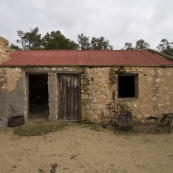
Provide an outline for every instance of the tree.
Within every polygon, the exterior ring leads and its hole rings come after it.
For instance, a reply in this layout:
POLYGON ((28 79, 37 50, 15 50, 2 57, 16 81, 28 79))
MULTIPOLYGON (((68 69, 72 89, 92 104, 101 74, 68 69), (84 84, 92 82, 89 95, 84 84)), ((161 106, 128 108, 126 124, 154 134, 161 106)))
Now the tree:
POLYGON ((91 49, 91 47, 89 37, 87 37, 82 34, 78 34, 78 40, 79 46, 81 50, 87 50, 91 49))
POLYGON ((91 49, 96 50, 113 50, 113 48, 110 44, 109 46, 109 40, 105 40, 105 38, 103 37, 98 38, 94 37, 92 37, 91 42, 91 49))
POLYGON ((133 48, 132 43, 128 42, 126 42, 124 48, 121 50, 142 50, 149 49, 150 45, 149 47, 149 44, 142 39, 141 39, 137 41, 136 42, 136 46, 134 47, 133 48))
POLYGON ((39 34, 39 30, 37 26, 36 28, 32 29, 30 29, 30 32, 24 32, 20 30, 17 31, 18 35, 21 38, 15 42, 20 43, 22 44, 22 48, 25 50, 31 50, 42 49, 42 41, 41 34, 39 34))
POLYGON ((134 49, 132 45, 133 44, 128 42, 126 43, 125 44, 125 45, 123 49, 121 50, 133 50, 134 49))
POLYGON ((142 39, 141 39, 137 41, 136 44, 135 48, 133 49, 139 50, 143 50, 151 48, 150 47, 150 45, 142 39))
POLYGON ((173 56, 173 42, 170 42, 166 39, 162 39, 161 42, 157 47, 157 49, 161 52, 166 54, 169 55, 173 56))
MULTIPOLYGON (((41 38, 41 34, 39 34, 39 30, 37 26, 36 28, 32 29, 30 29, 30 32, 24 32, 20 30, 17 31, 18 35, 21 38, 16 41, 16 42, 22 44, 22 48, 25 50, 37 50, 41 49, 46 50, 68 49, 75 50, 79 49, 84 50, 111 50, 114 48, 109 44, 109 40, 107 40, 103 37, 98 38, 94 37, 92 37, 91 42, 89 38, 90 37, 87 37, 82 34, 78 34, 78 44, 75 42, 67 38, 59 31, 53 31, 49 33, 46 33, 46 35, 42 37, 41 38)), ((14 44, 13 47, 15 46, 14 44)))
POLYGON ((13 44, 10 44, 10 49, 20 50, 22 49, 18 46, 13 44))
POLYGON ((64 35, 62 35, 60 31, 53 31, 49 34, 48 32, 43 38, 43 48, 47 50, 54 49, 78 49, 79 46, 75 42, 70 40, 71 39, 67 39, 64 35))
POLYGON ((36 28, 32 29, 30 29, 30 32, 24 32, 20 30, 17 31, 18 35, 21 38, 16 41, 16 42, 22 44, 22 48, 25 50, 34 50, 47 49, 45 50, 54 49, 78 49, 78 44, 62 35, 60 31, 53 31, 50 33, 48 33, 43 37, 42 38, 40 33, 39 35, 39 30, 37 26, 36 28))
POLYGON ((87 37, 82 34, 78 34, 78 38, 79 48, 82 50, 113 50, 113 47, 109 44, 109 40, 105 40, 105 38, 103 37, 98 38, 94 37, 91 38, 91 42, 89 38, 90 37, 87 37))

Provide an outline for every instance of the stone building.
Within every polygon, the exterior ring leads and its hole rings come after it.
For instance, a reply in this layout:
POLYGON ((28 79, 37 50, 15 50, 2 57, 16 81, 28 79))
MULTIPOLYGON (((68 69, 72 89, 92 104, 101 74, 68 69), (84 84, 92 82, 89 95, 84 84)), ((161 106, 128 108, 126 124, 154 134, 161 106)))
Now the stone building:
POLYGON ((145 122, 146 118, 150 116, 161 117, 163 113, 173 112, 173 62, 161 56, 146 50, 109 50, 107 51, 93 50, 20 50, 9 53, 8 44, 7 40, 0 38, 0 89, 0 118, 8 118, 15 115, 24 115, 26 120, 50 120, 73 121, 85 121, 100 122, 103 116, 107 117, 114 116, 112 110, 118 111, 123 110, 131 110, 135 121, 145 122))

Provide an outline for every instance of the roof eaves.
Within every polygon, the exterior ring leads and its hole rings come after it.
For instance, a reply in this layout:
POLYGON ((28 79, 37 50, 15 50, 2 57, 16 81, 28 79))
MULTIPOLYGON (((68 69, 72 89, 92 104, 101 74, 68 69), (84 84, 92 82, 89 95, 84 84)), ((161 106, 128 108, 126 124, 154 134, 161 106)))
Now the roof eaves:
POLYGON ((70 64, 66 65, 65 64, 63 65, 54 65, 56 64, 52 65, 26 65, 28 64, 24 65, 8 65, 10 64, 6 65, 4 64, 3 66, 1 63, 0 68, 12 67, 10 68, 19 67, 123 67, 121 66, 126 67, 173 67, 173 65, 171 64, 164 65, 166 64, 152 65, 148 64, 144 65, 138 65, 132 64, 134 65, 128 64, 120 64, 102 65, 104 64, 96 65, 68 65, 70 64))
POLYGON ((157 51, 153 49, 149 49, 147 50, 153 53, 161 56, 169 60, 173 61, 173 56, 168 55, 157 51))

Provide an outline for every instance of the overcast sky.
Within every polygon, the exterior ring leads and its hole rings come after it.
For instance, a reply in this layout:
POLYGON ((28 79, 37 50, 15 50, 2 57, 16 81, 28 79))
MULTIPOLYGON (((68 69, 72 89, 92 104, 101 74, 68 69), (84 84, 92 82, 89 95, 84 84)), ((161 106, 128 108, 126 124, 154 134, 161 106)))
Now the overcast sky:
POLYGON ((157 46, 162 38, 167 38, 169 42, 173 42, 173 0, 15 0, 0 0, 0 36, 1 36, 9 40, 9 42, 17 45, 16 40, 18 39, 17 30, 21 30, 27 32, 32 28, 38 27, 42 36, 47 32, 55 31, 59 30, 66 37, 77 42, 77 35, 82 33, 86 36, 93 37, 100 37, 102 36, 109 40, 114 49, 117 50, 123 48, 125 42, 131 42, 135 47, 136 40, 143 39, 149 43, 151 48, 156 49, 157 46))

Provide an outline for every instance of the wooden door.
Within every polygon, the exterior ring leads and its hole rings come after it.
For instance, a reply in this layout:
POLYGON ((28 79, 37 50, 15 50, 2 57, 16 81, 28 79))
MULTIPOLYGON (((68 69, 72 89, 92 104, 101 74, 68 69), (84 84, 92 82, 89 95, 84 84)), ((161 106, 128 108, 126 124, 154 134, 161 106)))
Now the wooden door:
POLYGON ((80 113, 79 109, 80 105, 80 80, 79 75, 71 74, 62 74, 64 75, 60 75, 59 82, 60 80, 60 105, 59 120, 71 120, 76 121, 80 120, 80 113))

